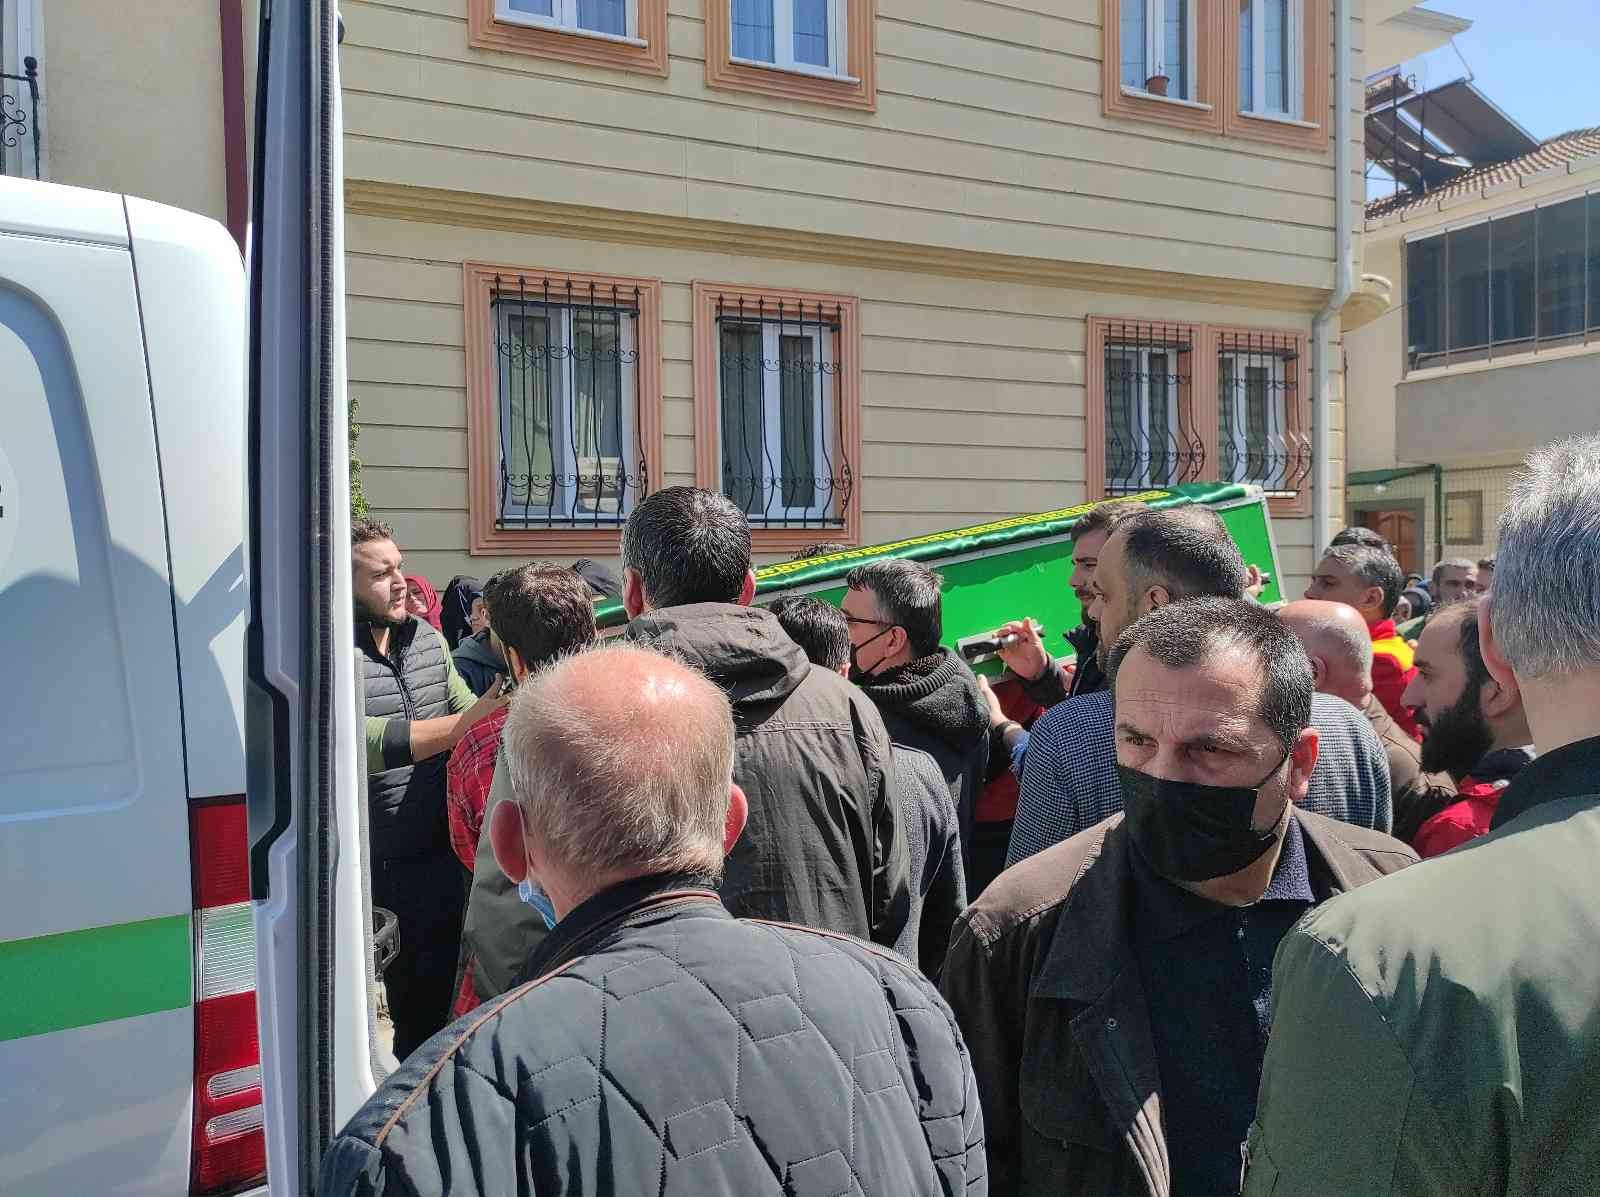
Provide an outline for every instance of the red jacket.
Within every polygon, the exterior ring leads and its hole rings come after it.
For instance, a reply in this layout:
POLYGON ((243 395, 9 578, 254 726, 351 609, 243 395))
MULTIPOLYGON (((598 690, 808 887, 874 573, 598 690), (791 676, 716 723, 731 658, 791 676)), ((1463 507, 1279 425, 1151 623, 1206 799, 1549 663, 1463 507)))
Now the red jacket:
POLYGON ((1502 794, 1510 783, 1505 780, 1482 782, 1467 776, 1458 784, 1457 791, 1461 800, 1447 807, 1424 822, 1414 837, 1413 845, 1421 858, 1427 858, 1439 855, 1488 832, 1502 794))
POLYGON ((1411 710, 1402 703, 1401 698, 1410 681, 1415 675, 1414 654, 1410 645, 1398 635, 1395 623, 1391 618, 1368 625, 1374 652, 1372 668, 1373 691, 1395 722, 1414 739, 1420 741, 1423 736, 1411 710))

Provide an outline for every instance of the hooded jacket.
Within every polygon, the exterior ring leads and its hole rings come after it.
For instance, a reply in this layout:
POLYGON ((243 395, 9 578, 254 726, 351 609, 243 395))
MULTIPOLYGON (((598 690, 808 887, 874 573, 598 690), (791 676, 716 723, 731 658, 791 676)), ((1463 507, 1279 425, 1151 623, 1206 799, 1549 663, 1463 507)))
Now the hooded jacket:
POLYGON ((899 821, 890 738, 873 703, 836 673, 811 664, 769 610, 707 602, 667 608, 639 616, 626 628, 626 638, 656 647, 701 670, 728 694, 734 713, 736 736, 734 779, 750 803, 748 824, 728 857, 721 895, 729 910, 740 917, 760 917, 849 934, 893 947, 909 916, 911 877, 905 835, 899 821))
POLYGON ((505 664, 493 651, 489 645, 487 631, 463 638, 453 654, 453 659, 457 670, 476 696, 481 697, 506 670, 505 664))
POLYGON ((989 722, 987 705, 972 671, 960 657, 942 646, 934 653, 884 673, 859 680, 860 689, 876 704, 892 742, 924 751, 934 758, 945 778, 955 803, 963 848, 969 850, 974 809, 987 774, 989 751, 989 722))

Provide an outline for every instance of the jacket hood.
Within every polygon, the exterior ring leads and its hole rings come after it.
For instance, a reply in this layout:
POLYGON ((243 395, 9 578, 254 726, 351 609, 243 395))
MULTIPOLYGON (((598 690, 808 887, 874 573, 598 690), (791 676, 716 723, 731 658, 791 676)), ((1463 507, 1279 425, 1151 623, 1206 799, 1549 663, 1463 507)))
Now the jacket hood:
POLYGON ((799 686, 813 667, 801 649, 788 637, 774 615, 764 608, 715 603, 700 603, 662 609, 639 616, 629 624, 624 634, 627 639, 657 646, 695 666, 726 691, 735 708, 758 706, 782 701, 799 686))
POLYGON ((879 676, 860 679, 861 688, 885 714, 893 714, 937 737, 958 752, 965 753, 988 735, 988 709, 971 669, 955 654, 942 646, 937 652, 879 676))
POLYGON ((483 665, 497 672, 504 673, 507 669, 506 663, 499 658, 488 644, 486 632, 464 638, 457 647, 454 655, 483 665))

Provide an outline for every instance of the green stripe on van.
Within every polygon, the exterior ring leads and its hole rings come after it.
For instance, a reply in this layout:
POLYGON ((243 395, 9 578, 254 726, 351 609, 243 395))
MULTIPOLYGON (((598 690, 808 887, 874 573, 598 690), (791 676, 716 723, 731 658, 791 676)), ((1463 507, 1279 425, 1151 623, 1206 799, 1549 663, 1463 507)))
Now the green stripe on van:
POLYGON ((189 1006, 192 992, 190 915, 184 914, 0 943, 0 1042, 189 1006))

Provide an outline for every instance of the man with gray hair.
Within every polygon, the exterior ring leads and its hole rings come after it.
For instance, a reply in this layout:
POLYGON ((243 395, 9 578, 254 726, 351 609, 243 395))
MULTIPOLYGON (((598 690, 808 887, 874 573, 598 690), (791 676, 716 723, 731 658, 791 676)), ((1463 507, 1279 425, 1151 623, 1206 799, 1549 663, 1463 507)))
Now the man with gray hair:
POLYGON ((1600 1171, 1600 927, 1600 547, 1600 435, 1556 443, 1534 453, 1514 482, 1500 522, 1495 584, 1477 610, 1483 664, 1494 683, 1518 691, 1540 757, 1520 770, 1497 802, 1490 833, 1374 888, 1330 902, 1302 922, 1283 942, 1276 959, 1274 1023, 1247 1160, 1246 1197, 1321 1197, 1325 1194, 1592 1194, 1600 1171))
POLYGON ((513 799, 493 808, 488 826, 496 861, 553 930, 526 963, 526 983, 480 1007, 425 1044, 354 1116, 325 1157, 319 1194, 691 1193, 856 1192, 868 1197, 985 1192, 985 1149, 975 1078, 950 1012, 928 980, 890 951, 841 935, 732 918, 715 892, 726 856, 745 828, 747 799, 734 780, 735 715, 724 693, 701 674, 652 650, 625 644, 572 656, 521 683, 503 733, 513 799))

